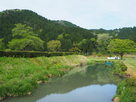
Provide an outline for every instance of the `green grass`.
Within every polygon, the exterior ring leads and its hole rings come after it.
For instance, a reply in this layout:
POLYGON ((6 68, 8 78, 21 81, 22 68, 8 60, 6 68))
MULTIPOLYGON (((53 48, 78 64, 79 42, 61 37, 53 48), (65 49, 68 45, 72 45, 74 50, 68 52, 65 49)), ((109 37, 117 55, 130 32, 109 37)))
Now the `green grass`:
POLYGON ((87 61, 86 58, 86 57, 78 55, 68 55, 70 56, 66 56, 48 57, 50 58, 46 57, 28 58, 19 58, 5 57, 1 57, 0 60, 0 99, 2 99, 8 96, 17 96, 29 94, 32 92, 33 88, 35 88, 36 87, 38 83, 45 82, 47 82, 49 78, 54 77, 62 76, 63 75, 72 68, 77 65, 81 65, 79 64, 84 62, 82 61, 87 61))
POLYGON ((135 59, 132 57, 124 57, 124 60, 108 60, 106 56, 102 57, 104 56, 100 57, 95 57, 92 56, 88 57, 90 62, 93 61, 122 61, 125 65, 136 73, 136 59, 135 59))
POLYGON ((117 94, 117 95, 120 99, 120 101, 118 102, 136 102, 136 79, 134 78, 131 78, 127 79, 123 81, 118 85, 117 94))
MULTIPOLYGON (((123 70, 126 70, 125 66, 123 66, 122 62, 126 64, 125 65, 135 73, 136 71, 136 64, 135 59, 128 57, 130 58, 126 58, 123 60, 107 60, 107 58, 105 57, 94 57, 90 56, 87 58, 83 56, 79 55, 68 55, 70 56, 65 56, 47 57, 28 58, 19 58, 5 57, 1 57, 0 60, 0 99, 2 99, 9 96, 18 96, 22 95, 31 94, 32 90, 37 87, 38 84, 42 82, 48 82, 49 78, 61 76, 68 72, 69 70, 78 65, 83 65, 84 63, 88 62, 88 64, 95 62, 100 62, 109 61, 118 62, 116 63, 115 64, 116 68, 113 70, 113 74, 118 74, 120 75, 124 74, 123 70)), ((131 93, 133 88, 132 89, 130 85, 128 88, 130 93, 131 93)), ((119 96, 124 97, 125 97, 126 94, 122 94, 119 96)), ((124 84, 119 86, 123 87, 124 84)))
POLYGON ((123 75, 126 73, 131 75, 132 78, 129 78, 119 83, 117 90, 117 92, 116 96, 119 97, 119 102, 136 102, 136 59, 134 59, 134 56, 124 57, 124 59, 122 60, 107 60, 106 57, 94 57, 90 56, 89 58, 89 62, 96 61, 111 61, 116 62, 115 65, 116 63, 115 67, 116 66, 114 70, 113 71, 114 74, 118 74, 122 76, 123 75), (124 74, 125 69, 126 71, 126 65, 127 66, 127 70, 124 74))
POLYGON ((136 73, 136 59, 135 59, 131 57, 132 58, 128 57, 127 58, 126 57, 124 61, 123 61, 128 67, 131 66, 131 69, 135 71, 136 73))

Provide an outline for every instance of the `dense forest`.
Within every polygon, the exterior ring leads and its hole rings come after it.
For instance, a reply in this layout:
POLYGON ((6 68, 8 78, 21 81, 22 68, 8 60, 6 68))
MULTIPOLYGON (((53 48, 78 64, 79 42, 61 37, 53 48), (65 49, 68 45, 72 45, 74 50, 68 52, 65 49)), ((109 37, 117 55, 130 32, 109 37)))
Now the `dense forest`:
POLYGON ((111 35, 116 38, 123 39, 128 39, 132 40, 136 42, 136 27, 125 27, 123 28, 110 30, 100 29, 94 29, 90 30, 92 31, 96 34, 101 34, 106 33, 111 35))
POLYGON ((95 52, 99 53, 99 52, 103 53, 107 53, 108 52, 107 47, 111 39, 117 38, 122 39, 128 39, 132 40, 136 42, 136 27, 130 28, 125 28, 112 30, 96 29, 92 29, 90 30, 82 28, 72 23, 67 21, 59 20, 56 21, 47 19, 30 10, 24 10, 15 9, 11 10, 7 10, 0 12, 0 50, 7 50, 28 51, 51 51, 53 52, 58 51, 62 51, 81 52, 87 54, 91 54, 89 53, 95 52))

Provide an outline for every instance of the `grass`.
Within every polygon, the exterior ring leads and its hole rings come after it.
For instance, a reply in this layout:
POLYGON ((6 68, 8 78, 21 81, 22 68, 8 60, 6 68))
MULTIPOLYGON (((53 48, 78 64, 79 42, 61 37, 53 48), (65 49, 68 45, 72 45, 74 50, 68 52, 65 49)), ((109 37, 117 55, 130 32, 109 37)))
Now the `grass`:
MULTIPOLYGON (((48 82, 49 78, 61 76, 68 72, 69 70, 78 65, 82 65, 87 62, 90 63, 92 63, 98 61, 98 62, 107 61, 120 62, 115 64, 117 68, 113 71, 113 73, 117 73, 122 74, 122 71, 125 70, 123 66, 120 64, 118 63, 125 63, 125 64, 128 68, 127 74, 128 73, 134 76, 136 73, 136 59, 135 59, 131 57, 125 57, 125 59, 123 60, 107 60, 106 56, 100 57, 89 56, 87 59, 86 57, 79 55, 68 55, 70 56, 65 56, 47 57, 27 58, 20 58, 4 57, 0 57, 0 99, 2 99, 9 96, 18 96, 22 95, 31 94, 32 91, 39 83, 44 82, 48 82), (121 65, 121 69, 120 67, 121 65)), ((129 86, 127 83, 132 82, 130 81, 126 81, 125 84, 122 84, 118 87, 121 87, 120 90, 121 93, 122 87, 125 87, 129 90, 124 91, 125 94, 118 94, 122 97, 126 97, 124 96, 128 93, 125 92, 129 91, 131 93, 135 87, 132 87, 133 84, 129 86), (127 86, 123 86, 126 85, 127 84, 127 86)), ((128 96, 131 97, 131 94, 128 96)), ((131 80, 133 79, 129 79, 127 80, 131 80)))
MULTIPOLYGON (((130 78, 128 78, 125 80, 119 83, 117 90, 117 93, 114 102, 136 102, 136 59, 133 57, 136 57, 136 55, 128 55, 126 56, 125 56, 123 60, 116 60, 115 61, 119 62, 123 62, 125 64, 124 69, 123 67, 122 65, 121 68, 122 69, 122 67, 124 71, 125 70, 126 70, 125 66, 127 66, 127 70, 128 71, 124 72, 130 75, 130 78)), ((95 61, 107 61, 106 57, 95 57, 95 58, 91 56, 89 57, 90 61, 90 62, 95 61)), ((122 74, 122 70, 121 70, 120 71, 120 64, 118 64, 115 69, 115 70, 112 71, 115 73, 116 73, 116 72, 120 74, 122 74), (119 68, 117 68, 118 65, 119 68)), ((110 60, 110 61, 114 61, 114 60, 110 60)))
POLYGON ((109 60, 105 57, 107 56, 98 57, 90 56, 88 57, 90 62, 93 61, 122 61, 128 68, 128 69, 127 73, 131 75, 133 75, 131 76, 136 78, 136 59, 134 59, 134 56, 136 56, 136 55, 135 55, 131 56, 133 55, 129 56, 128 55, 124 57, 124 60, 109 60))
POLYGON ((77 55, 68 55, 70 56, 66 56, 48 57, 50 58, 46 57, 28 58, 19 58, 5 57, 1 57, 0 60, 0 99, 2 99, 8 96, 18 96, 22 95, 31 94, 32 91, 37 85, 38 84, 42 82, 46 82, 52 77, 56 77, 64 75, 64 74, 75 66, 79 65, 82 63, 83 63, 87 62, 87 58, 83 56, 77 55))
POLYGON ((123 81, 120 83, 119 83, 117 91, 117 95, 118 95, 120 101, 118 102, 136 102, 136 79, 134 78, 130 78, 128 79, 127 79, 123 81))
POLYGON ((124 61, 123 60, 124 64, 128 67, 127 73, 131 75, 131 77, 132 77, 136 78, 136 59, 135 59, 132 57, 126 57, 124 61))

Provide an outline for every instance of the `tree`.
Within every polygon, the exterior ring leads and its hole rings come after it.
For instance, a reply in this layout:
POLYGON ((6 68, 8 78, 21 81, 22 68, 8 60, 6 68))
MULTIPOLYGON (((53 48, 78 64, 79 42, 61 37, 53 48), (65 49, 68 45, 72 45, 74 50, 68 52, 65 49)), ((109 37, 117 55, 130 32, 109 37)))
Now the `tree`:
POLYGON ((126 53, 136 51, 136 43, 134 41, 127 39, 115 39, 111 40, 110 44, 108 46, 109 51, 115 53, 119 54, 121 58, 122 59, 123 59, 123 55, 126 53))
POLYGON ((79 47, 82 52, 86 54, 91 54, 89 53, 93 52, 94 48, 94 43, 93 39, 84 39, 79 43, 79 47))
POLYGON ((47 48, 49 51, 56 52, 60 50, 61 46, 61 42, 58 40, 52 40, 47 43, 47 48))
POLYGON ((20 24, 15 24, 15 26, 12 30, 12 36, 15 38, 24 38, 28 36, 36 36, 36 34, 34 33, 32 28, 31 27, 24 24, 22 24, 18 23, 20 24))
POLYGON ((98 34, 97 43, 97 48, 100 53, 107 53, 108 51, 107 47, 112 38, 112 36, 111 36, 107 33, 101 33, 103 34, 98 34))
POLYGON ((3 39, 0 39, 0 50, 3 50, 5 47, 3 41, 3 39))
POLYGON ((44 42, 39 38, 35 36, 28 36, 28 37, 20 39, 14 39, 10 41, 8 45, 10 49, 15 50, 22 50, 29 51, 36 50, 37 51, 45 49, 43 47, 44 42))
POLYGON ((71 36, 68 34, 61 34, 59 35, 58 35, 57 39, 60 40, 61 44, 62 44, 61 48, 63 49, 61 50, 68 51, 71 47, 72 49, 72 45, 71 36))
POLYGON ((68 50, 71 52, 80 53, 81 53, 81 49, 80 51, 78 44, 74 43, 72 48, 68 50))
POLYGON ((12 31, 13 39, 8 43, 8 47, 13 50, 23 50, 28 51, 35 50, 39 51, 37 50, 41 50, 45 49, 43 47, 44 41, 43 41, 38 37, 36 35, 33 31, 32 28, 26 25, 21 24, 17 24, 16 23, 15 28, 12 29, 12 31))

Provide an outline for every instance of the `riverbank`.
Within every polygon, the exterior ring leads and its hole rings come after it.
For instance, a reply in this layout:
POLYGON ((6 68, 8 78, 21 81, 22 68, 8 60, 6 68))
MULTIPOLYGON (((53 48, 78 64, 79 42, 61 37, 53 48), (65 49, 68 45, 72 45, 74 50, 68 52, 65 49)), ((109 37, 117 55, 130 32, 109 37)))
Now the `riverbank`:
POLYGON ((130 77, 135 78, 136 78, 136 59, 133 57, 125 57, 127 58, 123 61, 124 63, 128 68, 128 69, 126 73, 128 73, 130 76, 130 77))
POLYGON ((49 78, 54 77, 62 76, 74 67, 87 63, 87 59, 85 56, 77 55, 71 55, 67 56, 63 56, 51 57, 46 57, 28 58, 21 58, 5 57, 1 57, 0 60, 0 100, 1 100, 9 96, 17 96, 30 95, 33 89, 37 87, 38 84, 48 82, 49 78))
POLYGON ((117 92, 117 96, 119 100, 116 101, 116 100, 113 102, 136 102, 136 96, 135 98, 136 94, 136 55, 132 55, 130 56, 126 56, 124 60, 123 59, 123 63, 127 66, 127 70, 126 72, 129 76, 130 77, 120 83, 118 86, 117 92))
MULTIPOLYGON (((124 63, 125 65, 126 67, 127 65, 127 71, 125 71, 126 75, 125 73, 126 76, 124 76, 128 78, 120 83, 119 84, 117 89, 117 93, 115 99, 114 97, 114 102, 136 102, 135 100, 136 100, 135 96, 136 94, 136 58, 135 60, 136 56, 136 55, 126 55, 123 60, 109 60, 112 61, 118 61, 116 62, 120 61, 124 63)), ((89 59, 92 61, 103 61, 107 60, 105 55, 105 57, 94 57, 90 56, 89 59)))
MULTIPOLYGON (((19 58, 5 57, 1 57, 0 60, 0 98, 1 100, 7 97, 12 96, 18 96, 29 95, 32 93, 33 89, 37 87, 38 84, 43 83, 47 83, 50 78, 55 77, 63 76, 66 73, 73 68, 77 66, 81 66, 88 63, 89 64, 93 64, 93 62, 99 62, 103 63, 106 61, 115 62, 115 64, 112 64, 116 66, 114 70, 113 69, 113 74, 115 74, 121 76, 125 73, 124 72, 126 69, 123 63, 130 69, 136 70, 135 69, 135 59, 126 56, 124 60, 109 60, 105 57, 97 57, 91 56, 87 57, 79 55, 70 55, 68 56, 63 56, 51 57, 47 57, 27 58, 19 58), (133 67, 129 67, 128 66, 132 65, 131 66, 133 65, 133 67)), ((127 84, 128 87, 127 88, 131 89, 132 86, 128 84, 127 83, 129 82, 127 81, 123 83, 126 83, 127 84)), ((121 95, 120 93, 116 95, 121 99, 120 97, 122 97, 122 94, 121 95)), ((121 84, 117 87, 124 87, 124 84, 121 84)), ((129 92, 131 93, 132 91, 130 90, 129 92)), ((119 91, 121 92, 123 89, 119 91)), ((125 97, 125 93, 124 95, 123 97, 125 97)), ((134 71, 133 71, 134 73, 136 72, 134 71)), ((124 101, 119 101, 122 102, 124 101)))

